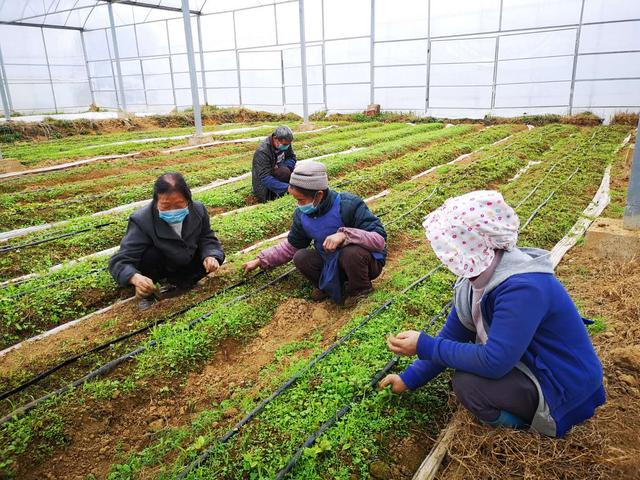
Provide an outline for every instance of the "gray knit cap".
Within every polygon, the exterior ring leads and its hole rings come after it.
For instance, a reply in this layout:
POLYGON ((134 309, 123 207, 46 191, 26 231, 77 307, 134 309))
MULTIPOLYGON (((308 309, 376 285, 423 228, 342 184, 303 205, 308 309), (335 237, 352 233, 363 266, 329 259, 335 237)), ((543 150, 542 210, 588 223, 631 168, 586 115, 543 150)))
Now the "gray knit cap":
POLYGON ((328 188, 328 180, 327 171, 325 165, 321 163, 312 161, 300 161, 296 166, 290 178, 289 182, 291 186, 312 190, 324 190, 328 188))

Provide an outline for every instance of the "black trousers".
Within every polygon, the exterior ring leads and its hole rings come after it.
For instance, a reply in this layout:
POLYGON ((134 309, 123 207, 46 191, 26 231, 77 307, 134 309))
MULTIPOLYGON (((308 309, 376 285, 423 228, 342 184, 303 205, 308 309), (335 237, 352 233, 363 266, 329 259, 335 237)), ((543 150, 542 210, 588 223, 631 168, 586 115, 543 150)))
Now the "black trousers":
MULTIPOLYGON (((347 284, 345 290, 347 296, 372 288, 371 281, 379 276, 382 270, 382 264, 374 259, 369 251, 357 245, 348 245, 342 249, 338 263, 347 280, 347 284)), ((324 263, 323 259, 315 249, 304 249, 296 252, 293 259, 296 268, 317 288, 324 263)))
POLYGON ((539 397, 537 389, 532 380, 519 370, 515 368, 506 375, 499 379, 490 379, 466 372, 456 371, 452 380, 453 389, 460 402, 475 416, 482 421, 489 422, 496 420, 502 410, 510 413, 530 424, 537 409, 539 397))
POLYGON ((190 287, 207 274, 201 260, 199 251, 197 251, 190 263, 181 268, 170 267, 166 257, 157 247, 153 246, 146 250, 143 254, 138 268, 141 274, 150 278, 155 282, 165 279, 169 282, 181 287, 190 287))

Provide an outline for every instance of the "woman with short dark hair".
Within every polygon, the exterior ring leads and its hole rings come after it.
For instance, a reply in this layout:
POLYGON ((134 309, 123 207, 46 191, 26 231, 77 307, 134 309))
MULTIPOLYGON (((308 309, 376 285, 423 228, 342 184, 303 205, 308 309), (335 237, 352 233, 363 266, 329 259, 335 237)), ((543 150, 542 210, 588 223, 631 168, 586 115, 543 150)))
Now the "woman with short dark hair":
POLYGON ((192 200, 191 192, 183 176, 178 173, 165 173, 156 180, 153 191, 153 199, 151 203, 133 213, 130 217, 126 233, 120 244, 120 250, 110 258, 109 267, 111 275, 118 284, 124 286, 133 285, 140 300, 140 309, 147 309, 158 295, 154 283, 165 280, 179 291, 190 289, 205 275, 214 273, 224 261, 225 256, 221 245, 211 229, 208 211, 202 203, 192 200))

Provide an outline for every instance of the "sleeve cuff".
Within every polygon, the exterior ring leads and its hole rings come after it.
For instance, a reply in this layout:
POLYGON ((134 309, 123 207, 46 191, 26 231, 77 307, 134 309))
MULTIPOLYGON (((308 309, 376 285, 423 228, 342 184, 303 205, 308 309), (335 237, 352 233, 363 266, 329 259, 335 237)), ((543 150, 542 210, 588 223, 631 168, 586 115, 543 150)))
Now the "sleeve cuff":
POLYGON ((424 360, 433 360, 434 353, 436 344, 436 339, 433 337, 421 331, 417 344, 417 355, 419 359, 424 360))
POLYGON ((407 387, 407 388, 411 390, 415 390, 420 387, 424 385, 425 382, 422 381, 410 365, 406 370, 399 374, 400 378, 401 378, 407 387))
POLYGON ((126 287, 130 285, 129 281, 135 274, 140 272, 136 268, 131 265, 125 265, 122 270, 119 276, 120 282, 119 282, 122 287, 126 287))
POLYGON ((349 232, 347 228, 343 226, 338 229, 338 232, 344 233, 345 235, 345 239, 343 245, 344 246, 346 246, 350 244, 351 243, 350 238, 349 232))

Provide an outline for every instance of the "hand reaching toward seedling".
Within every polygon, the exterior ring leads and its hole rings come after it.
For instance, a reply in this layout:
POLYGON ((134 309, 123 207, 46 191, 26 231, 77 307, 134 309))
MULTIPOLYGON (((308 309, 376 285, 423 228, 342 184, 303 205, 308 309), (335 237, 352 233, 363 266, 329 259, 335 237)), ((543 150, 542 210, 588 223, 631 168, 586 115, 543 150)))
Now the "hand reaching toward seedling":
POLYGON ((337 233, 330 235, 326 237, 323 243, 323 248, 325 251, 332 252, 334 251, 342 245, 346 239, 346 234, 342 232, 337 232, 337 233))
POLYGON ((387 338, 387 344, 389 349, 395 354, 405 356, 411 356, 416 355, 417 347, 417 343, 421 332, 411 330, 398 333, 396 336, 390 335, 387 338))
POLYGON ((250 272, 254 270, 259 267, 260 267, 260 263, 259 259, 255 259, 250 261, 243 264, 243 268, 246 273, 250 272))
POLYGON ((138 273, 136 273, 130 278, 129 283, 135 287, 135 292, 137 297, 141 298, 145 298, 153 295, 156 290, 156 287, 152 279, 138 273))
POLYGON ((210 275, 215 273, 220 267, 220 265, 216 258, 212 257, 206 257, 203 261, 203 265, 207 274, 210 275))
POLYGON ((407 390, 407 386, 399 375, 395 374, 390 374, 380 381, 379 386, 382 390, 383 389, 388 386, 391 386, 391 391, 397 394, 401 393, 407 390))

